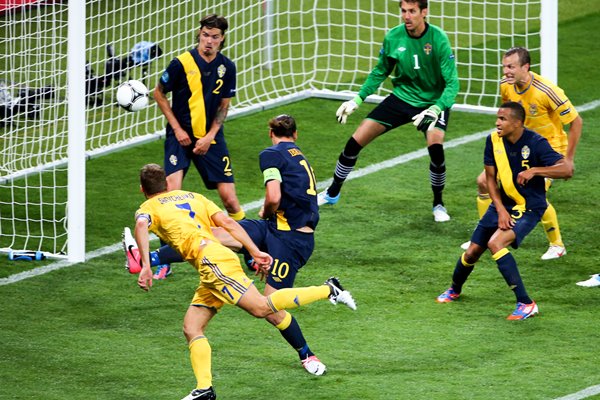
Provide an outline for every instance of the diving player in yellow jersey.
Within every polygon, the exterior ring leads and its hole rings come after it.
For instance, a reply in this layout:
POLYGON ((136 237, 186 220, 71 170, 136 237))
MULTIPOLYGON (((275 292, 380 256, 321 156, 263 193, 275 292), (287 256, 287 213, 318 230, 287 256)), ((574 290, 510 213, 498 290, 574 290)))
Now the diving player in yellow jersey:
POLYGON ((330 278, 323 285, 299 288, 283 288, 267 296, 262 295, 242 270, 238 256, 219 242, 212 233, 212 227, 221 227, 245 247, 258 266, 258 273, 263 277, 267 274, 274 259, 267 253, 260 251, 242 227, 234 220, 221 211, 212 201, 197 193, 180 190, 168 191, 165 170, 157 164, 147 164, 140 172, 141 189, 147 199, 136 212, 135 235, 141 258, 142 269, 138 278, 138 285, 145 291, 151 289, 153 275, 150 267, 149 244, 149 231, 153 232, 175 250, 199 272, 200 282, 184 318, 183 331, 189 345, 191 362, 198 385, 184 400, 212 400, 217 398, 212 386, 211 363, 211 348, 204 332, 210 320, 225 303, 236 305, 258 318, 264 318, 281 310, 292 308, 329 298, 332 303, 346 304, 350 309, 356 309, 356 305, 350 293, 343 289, 336 278, 330 278))
MULTIPOLYGON (((574 170, 574 158, 577 145, 581 136, 583 121, 563 90, 545 78, 531 71, 530 66, 531 59, 528 50, 522 47, 515 47, 508 50, 503 57, 503 68, 504 78, 500 84, 502 102, 512 101, 517 102, 523 106, 526 112, 525 126, 546 138, 554 150, 565 156, 565 161, 574 170), (570 124, 568 135, 563 127, 570 124)), ((548 207, 541 221, 549 242, 549 249, 541 256, 542 261, 561 257, 566 254, 566 249, 561 237, 556 210, 549 202, 548 207)), ((477 179, 478 190, 477 205, 480 218, 485 213, 491 201, 484 173, 482 172, 477 179)), ((552 181, 547 179, 546 188, 550 187, 552 181)), ((463 244, 463 248, 468 247, 468 242, 463 244)))

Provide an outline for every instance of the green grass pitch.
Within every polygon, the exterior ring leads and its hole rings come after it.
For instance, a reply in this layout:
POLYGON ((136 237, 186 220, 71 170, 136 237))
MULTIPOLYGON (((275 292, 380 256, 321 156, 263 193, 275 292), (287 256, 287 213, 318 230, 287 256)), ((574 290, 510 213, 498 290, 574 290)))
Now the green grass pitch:
MULTIPOLYGON (((449 285, 454 264, 477 221, 475 178, 482 168, 483 139, 448 149, 445 202, 453 220, 439 225, 432 221, 427 157, 421 158, 347 182, 338 205, 322 209, 314 255, 298 276, 297 285, 319 284, 331 275, 338 275, 355 296, 359 309, 355 312, 323 302, 293 311, 313 351, 329 366, 326 376, 315 378, 303 371, 295 355, 272 326, 233 307, 225 307, 206 331, 212 347, 214 386, 220 399, 336 400, 345 399, 555 399, 600 384, 598 341, 600 290, 576 287, 575 282, 599 271, 596 233, 600 190, 597 154, 600 143, 600 107, 582 112, 584 130, 576 158, 576 174, 571 180, 557 182, 548 195, 557 210, 568 255, 560 260, 540 261, 547 244, 541 228, 536 228, 514 254, 530 294, 539 304, 540 316, 517 324, 504 319, 514 308, 514 298, 489 256, 483 256, 465 287, 462 299, 454 304, 436 304, 433 299, 449 285)), ((135 286, 135 277, 124 272, 122 252, 113 252, 81 264, 0 287, 0 399, 179 399, 195 385, 180 324, 197 281, 197 274, 187 264, 174 267, 174 274, 145 294, 135 286)), ((243 205, 259 199, 264 191, 258 166, 258 152, 269 144, 266 120, 281 112, 291 113, 298 120, 299 144, 311 162, 319 182, 330 178, 338 155, 349 135, 372 106, 365 103, 344 127, 334 121, 338 101, 310 100, 227 122, 225 127, 236 174, 238 194, 243 205)), ((88 161, 87 247, 90 252, 117 243, 123 226, 133 225, 133 213, 143 199, 138 190, 138 170, 145 162, 162 162, 162 142, 154 142, 88 161)), ((599 76, 594 34, 600 24, 600 10, 580 7, 580 16, 563 6, 559 31, 559 83, 577 106, 597 101, 599 76)), ((423 148, 424 140, 413 127, 402 127, 373 142, 361 155, 357 169, 423 148)), ((493 128, 494 116, 453 112, 447 141, 493 128)), ((4 261, 0 265, 0 279, 44 264, 4 261)), ((193 170, 185 181, 185 188, 207 193, 193 170)), ((207 195, 217 201, 215 192, 207 195)))

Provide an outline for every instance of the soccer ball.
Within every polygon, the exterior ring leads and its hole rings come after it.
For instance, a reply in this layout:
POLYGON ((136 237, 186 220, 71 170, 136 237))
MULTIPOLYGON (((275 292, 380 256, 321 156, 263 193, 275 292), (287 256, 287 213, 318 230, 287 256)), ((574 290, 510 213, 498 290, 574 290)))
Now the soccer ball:
POLYGON ((128 80, 118 86, 116 96, 118 105, 128 111, 133 112, 138 111, 146 107, 149 102, 149 90, 141 81, 135 80, 128 80))

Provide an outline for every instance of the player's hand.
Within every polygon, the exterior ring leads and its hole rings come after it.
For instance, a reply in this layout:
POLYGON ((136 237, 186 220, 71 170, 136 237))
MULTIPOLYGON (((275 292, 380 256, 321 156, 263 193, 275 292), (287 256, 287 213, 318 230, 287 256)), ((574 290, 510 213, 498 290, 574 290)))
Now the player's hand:
POLYGON ((509 230, 513 228, 515 224, 515 220, 513 218, 508 212, 505 208, 504 210, 498 210, 498 228, 501 230, 509 230))
POLYGON ((138 277, 138 281, 137 282, 139 287, 145 291, 148 291, 152 286, 153 281, 152 278, 153 275, 150 267, 143 267, 138 277))
POLYGON ((259 266, 256 263, 255 276, 258 276, 261 281, 264 281, 268 275, 270 270, 270 266, 266 267, 267 268, 259 266))
POLYGON ((271 268, 273 262, 273 258, 267 253, 260 251, 256 253, 251 255, 254 260, 254 264, 257 268, 256 270, 256 274, 262 280, 267 276, 271 268))
POLYGON ((531 168, 520 172, 517 176, 517 183, 522 186, 525 186, 534 176, 535 178, 535 168, 531 168))
POLYGON ((210 147, 211 143, 212 140, 205 136, 197 140, 193 149, 193 153, 199 155, 203 155, 207 153, 210 147))
POLYGON ((337 121, 342 124, 345 124, 348 116, 354 112, 359 107, 359 103, 357 102, 356 97, 353 99, 345 102, 340 106, 336 112, 337 121))
POLYGON ((191 140, 188 134, 185 130, 180 127, 176 128, 173 128, 173 131, 176 138, 180 145, 184 147, 189 145, 191 144, 191 140))
POLYGON ((416 115, 412 118, 414 126, 420 131, 425 133, 434 127, 441 113, 441 109, 436 105, 432 105, 427 109, 416 115))

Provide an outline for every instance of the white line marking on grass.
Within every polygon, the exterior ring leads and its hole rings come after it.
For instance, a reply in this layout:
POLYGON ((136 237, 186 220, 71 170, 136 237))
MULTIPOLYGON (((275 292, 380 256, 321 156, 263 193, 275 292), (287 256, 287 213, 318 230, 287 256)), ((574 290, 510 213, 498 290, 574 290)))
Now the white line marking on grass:
POLYGON ((587 388, 575 393, 562 397, 555 399, 556 400, 578 400, 585 399, 585 398, 593 396, 600 393, 600 385, 596 385, 587 388))
MULTIPOLYGON (((79 264, 81 263, 73 263, 66 260, 62 260, 55 263, 49 264, 48 265, 19 273, 11 275, 5 278, 0 278, 0 286, 6 285, 18 282, 26 279, 45 274, 49 272, 79 264)), ((120 242, 103 248, 86 253, 86 261, 105 255, 114 253, 118 250, 122 250, 122 246, 120 242)))
MULTIPOLYGON (((427 149, 420 149, 382 162, 370 165, 352 172, 348 177, 347 180, 355 179, 420 158, 428 155, 427 149)), ((36 268, 4 278, 0 278, 0 286, 11 284, 17 282, 53 271, 79 264, 64 260, 41 267, 36 268)), ((479 132, 454 139, 444 143, 444 149, 452 148, 484 138, 488 134, 492 131, 493 127, 488 130, 479 132)), ((86 261, 121 250, 121 242, 86 253, 86 261)), ((580 112, 596 109, 600 106, 600 99, 577 107, 580 112)), ((260 199, 241 206, 246 211, 258 209, 263 203, 264 200, 260 199)), ((331 184, 332 180, 331 178, 316 184, 319 190, 326 188, 331 184)))

